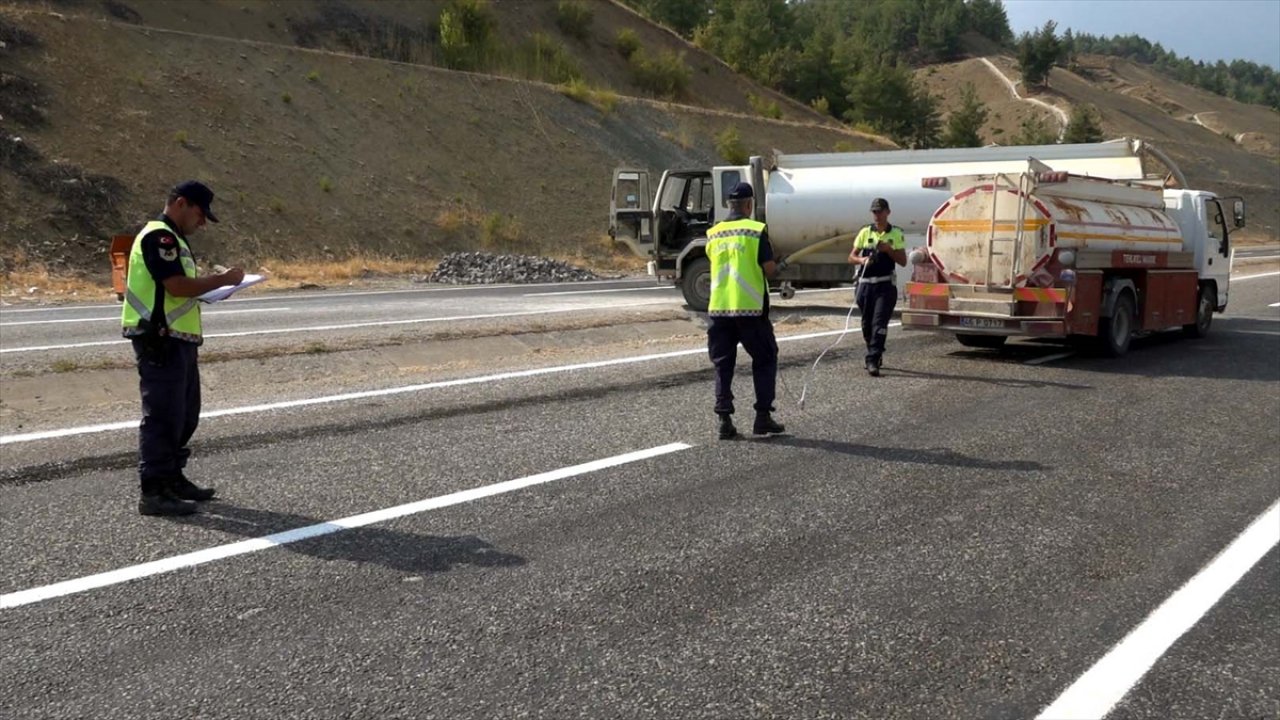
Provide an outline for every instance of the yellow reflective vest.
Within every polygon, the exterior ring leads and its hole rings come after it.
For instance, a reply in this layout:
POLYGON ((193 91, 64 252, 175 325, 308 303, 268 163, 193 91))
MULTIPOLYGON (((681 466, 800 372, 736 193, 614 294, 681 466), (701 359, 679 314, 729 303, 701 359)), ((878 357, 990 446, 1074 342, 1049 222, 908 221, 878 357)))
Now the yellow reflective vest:
POLYGON ((711 264, 711 291, 708 310, 710 316, 763 316, 768 289, 763 270, 759 263, 759 246, 766 224, 747 218, 719 222, 708 232, 705 250, 711 264))
POLYGON ((128 260, 125 300, 122 315, 123 336, 130 337, 146 334, 142 321, 147 321, 154 327, 163 324, 162 334, 197 344, 202 343, 202 328, 199 301, 194 298, 175 297, 159 287, 146 266, 142 250, 143 238, 156 231, 170 232, 177 240, 177 249, 184 275, 192 278, 196 277, 196 267, 193 256, 184 238, 163 221, 153 220, 145 225, 135 238, 128 260), (158 288, 163 297, 163 323, 155 316, 158 288))

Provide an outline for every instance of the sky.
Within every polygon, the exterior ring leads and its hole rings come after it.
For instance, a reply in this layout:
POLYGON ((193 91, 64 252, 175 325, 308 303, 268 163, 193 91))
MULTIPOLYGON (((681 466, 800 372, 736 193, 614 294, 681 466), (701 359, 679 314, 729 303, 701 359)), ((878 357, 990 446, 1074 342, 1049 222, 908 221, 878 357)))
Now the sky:
POLYGON ((1280 0, 1003 0, 1011 28, 1016 36, 1039 28, 1048 20, 1056 21, 1059 36, 1068 28, 1097 36, 1137 34, 1179 55, 1206 62, 1246 60, 1280 69, 1280 0))

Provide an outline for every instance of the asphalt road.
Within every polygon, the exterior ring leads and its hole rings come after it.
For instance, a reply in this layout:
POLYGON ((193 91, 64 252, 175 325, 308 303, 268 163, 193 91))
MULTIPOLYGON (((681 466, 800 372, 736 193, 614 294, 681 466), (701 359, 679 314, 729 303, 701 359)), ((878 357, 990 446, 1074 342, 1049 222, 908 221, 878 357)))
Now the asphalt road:
MULTIPOLYGON (((3 446, 0 464, 0 717, 841 718, 1030 718, 1055 701, 1280 498, 1280 277, 1234 284, 1230 310, 1200 342, 1164 335, 1140 340, 1122 361, 1062 354, 1062 347, 1020 342, 1003 353, 962 349, 947 337, 892 330, 884 378, 866 378, 852 335, 807 371, 832 337, 783 342, 782 437, 717 443, 710 408, 711 374, 702 354, 204 420, 191 475, 219 487, 222 500, 190 520, 145 519, 134 514, 133 432, 114 431, 3 446), (126 568, 140 577, 84 579, 126 568), (806 407, 794 402, 808 379, 806 407)), ((1272 718, 1280 714, 1280 557, 1273 547, 1123 693, 1110 718, 1272 718)), ((740 411, 750 406, 748 360, 742 358, 738 386, 740 411)))

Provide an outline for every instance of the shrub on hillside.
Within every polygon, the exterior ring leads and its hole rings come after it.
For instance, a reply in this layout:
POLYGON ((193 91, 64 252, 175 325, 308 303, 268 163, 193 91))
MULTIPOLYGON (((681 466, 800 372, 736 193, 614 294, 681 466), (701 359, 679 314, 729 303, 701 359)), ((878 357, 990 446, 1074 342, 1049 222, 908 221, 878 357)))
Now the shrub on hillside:
POLYGON ((615 108, 618 96, 613 91, 606 89, 595 89, 582 80, 576 78, 568 82, 560 85, 557 89, 564 95, 577 102, 590 105, 607 115, 615 108))
POLYGON ((619 53, 626 59, 630 59, 635 52, 640 48, 640 41, 638 35, 633 29, 628 28, 624 28, 619 30, 616 36, 615 45, 619 53))
POLYGON ((726 163, 732 165, 746 165, 749 161, 749 156, 742 142, 739 132, 735 126, 730 126, 716 135, 715 140, 716 150, 726 163))
POLYGON ((691 71, 685 62, 684 54, 664 51, 656 58, 652 58, 642 49, 638 49, 630 57, 630 65, 634 82, 641 89, 660 97, 673 99, 681 97, 686 93, 691 77, 691 71))
POLYGON ((527 77, 550 83, 566 83, 582 77, 582 71, 563 45, 547 34, 538 32, 532 35, 530 42, 524 49, 525 56, 518 61, 523 66, 516 69, 527 77))
POLYGON ((496 20, 486 0, 452 0, 441 12, 439 23, 440 41, 444 65, 456 69, 478 69, 484 67, 490 53, 496 20))
POLYGON ((579 0, 558 0, 556 7, 556 23, 562 32, 580 41, 585 41, 588 37, 593 18, 593 11, 579 0))
POLYGON ((767 118, 778 119, 782 119, 782 112, 777 102, 751 93, 747 93, 747 99, 754 112, 767 118))
POLYGON ((1038 145, 1053 144, 1057 139, 1057 134, 1048 127, 1042 118, 1033 114, 1020 123, 1019 131, 1008 141, 1012 145, 1038 145))

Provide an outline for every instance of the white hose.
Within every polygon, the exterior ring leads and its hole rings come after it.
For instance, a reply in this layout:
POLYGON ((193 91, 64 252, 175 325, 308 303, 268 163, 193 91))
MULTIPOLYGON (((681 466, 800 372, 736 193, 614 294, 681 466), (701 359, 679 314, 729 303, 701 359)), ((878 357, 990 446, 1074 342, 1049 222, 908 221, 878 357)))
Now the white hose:
MULTIPOLYGON (((821 360, 826 353, 840 343, 850 330, 850 325, 853 313, 857 306, 855 284, 855 298, 846 317, 845 327, 838 337, 819 354, 807 372, 797 404, 800 410, 804 410, 807 392, 813 373, 821 360)), ((793 397, 779 368, 778 376, 783 388, 784 393, 789 397, 793 397)))

